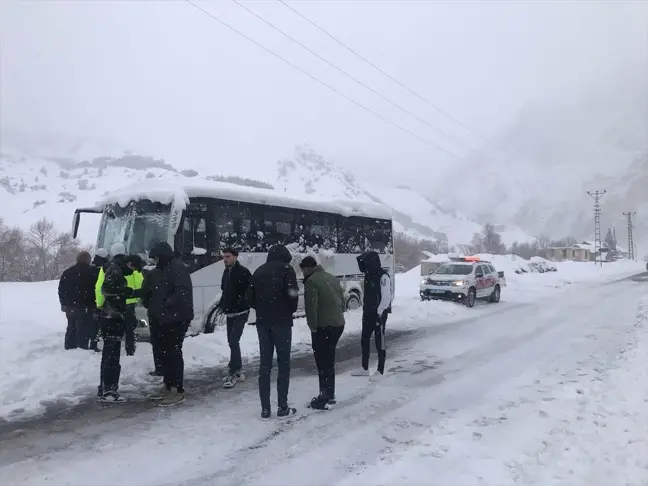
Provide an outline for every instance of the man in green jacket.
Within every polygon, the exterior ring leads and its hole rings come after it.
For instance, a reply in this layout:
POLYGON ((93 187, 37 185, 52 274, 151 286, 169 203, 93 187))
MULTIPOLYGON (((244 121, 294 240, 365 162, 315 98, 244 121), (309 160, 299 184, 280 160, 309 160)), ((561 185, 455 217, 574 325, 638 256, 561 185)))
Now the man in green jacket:
POLYGON ((312 334, 312 346, 316 363, 318 370, 320 394, 312 399, 310 407, 321 410, 328 410, 330 405, 335 404, 335 357, 337 344, 344 330, 345 322, 344 316, 345 306, 344 293, 338 278, 328 273, 319 265, 313 257, 307 256, 300 262, 300 267, 304 276, 304 302, 307 322, 312 334))

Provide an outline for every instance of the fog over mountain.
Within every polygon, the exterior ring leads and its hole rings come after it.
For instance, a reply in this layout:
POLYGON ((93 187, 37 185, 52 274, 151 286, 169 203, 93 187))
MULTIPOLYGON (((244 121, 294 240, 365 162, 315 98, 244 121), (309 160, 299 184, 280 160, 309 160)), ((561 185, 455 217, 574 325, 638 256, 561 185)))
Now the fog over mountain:
MULTIPOLYGON (((457 241, 488 220, 520 235, 591 238, 591 201, 585 191, 605 188, 603 227, 614 226, 623 235, 622 211, 637 211, 637 245, 648 252, 646 177, 648 3, 635 1, 519 2, 263 2, 188 2, 27 2, 9 0, 0 4, 0 115, 4 202, 25 184, 30 197, 16 207, 36 213, 75 195, 78 203, 136 176, 225 177, 253 180, 299 195, 340 196, 384 201, 396 210, 396 223, 411 234, 433 238, 442 233, 457 241), (94 177, 103 169, 103 179, 89 180, 85 190, 59 177, 61 170, 81 180, 86 170, 94 177), (29 187, 48 185, 48 197, 29 187), (295 147, 307 145, 311 150, 295 154, 295 147), (35 175, 45 163, 48 175, 35 175)), ((3 203, 2 218, 18 219, 3 203)))

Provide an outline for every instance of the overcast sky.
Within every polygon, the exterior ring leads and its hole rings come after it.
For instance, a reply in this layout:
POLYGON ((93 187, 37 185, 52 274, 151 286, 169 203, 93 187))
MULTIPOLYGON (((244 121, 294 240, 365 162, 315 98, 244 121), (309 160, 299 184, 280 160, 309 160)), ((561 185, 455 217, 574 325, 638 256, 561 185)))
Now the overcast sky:
MULTIPOLYGON (((1 52, 1 124, 36 131, 53 131, 118 140, 120 144, 164 157, 179 167, 237 168, 244 164, 261 169, 280 158, 291 156, 296 143, 305 143, 361 176, 378 167, 376 178, 421 186, 434 169, 452 167, 458 160, 428 144, 435 144, 461 157, 482 140, 379 74, 276 0, 243 2, 248 7, 380 93, 453 138, 445 136, 399 110, 325 64, 229 0, 197 3, 202 7, 351 98, 425 139, 427 144, 395 128, 313 81, 184 1, 5 1, 0 2, 1 52)), ((502 1, 498 2, 364 1, 293 1, 289 4, 434 104, 488 138, 509 124, 525 105, 582 91, 584 87, 628 73, 646 61, 647 1, 502 1)))

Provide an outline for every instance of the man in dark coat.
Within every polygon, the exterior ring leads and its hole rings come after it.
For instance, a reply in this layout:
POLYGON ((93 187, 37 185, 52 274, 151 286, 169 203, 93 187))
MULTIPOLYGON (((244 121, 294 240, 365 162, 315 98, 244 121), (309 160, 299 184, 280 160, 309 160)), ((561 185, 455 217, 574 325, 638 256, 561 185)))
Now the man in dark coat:
POLYGON ((226 389, 234 387, 238 381, 245 381, 245 375, 242 370, 242 362, 240 346, 240 340, 249 316, 250 307, 246 299, 246 295, 251 279, 251 272, 238 261, 238 251, 232 248, 228 248, 222 251, 225 268, 223 274, 221 284, 222 293, 219 305, 221 312, 226 315, 227 323, 227 336, 230 349, 230 359, 228 369, 228 375, 225 379, 223 385, 226 389))
POLYGON ((370 341, 373 333, 378 356, 377 373, 371 377, 372 382, 380 379, 384 373, 386 356, 385 335, 385 328, 388 315, 391 311, 392 294, 391 289, 391 279, 388 272, 382 268, 379 254, 374 251, 369 251, 357 257, 359 269, 364 275, 364 284, 363 307, 361 339, 362 355, 362 369, 352 374, 354 376, 369 376, 370 341))
MULTIPOLYGON (((164 377, 162 350, 160 336, 160 328, 159 324, 149 309, 153 291, 153 287, 159 279, 158 275, 161 269, 154 268, 145 272, 141 290, 141 294, 140 299, 142 304, 147 310, 147 315, 149 330, 149 337, 152 348, 152 352, 154 364, 154 369, 148 373, 151 376, 164 377)), ((154 258, 155 253, 152 249, 149 253, 149 258, 154 258)))
POLYGON ((64 346, 66 350, 78 348, 85 349, 90 349, 90 343, 93 338, 94 325, 93 321, 95 305, 94 292, 94 283, 96 279, 95 269, 91 265, 91 257, 88 252, 82 251, 77 256, 77 263, 63 272, 59 281, 58 292, 61 310, 66 313, 67 323, 64 346))
POLYGON ((319 378, 319 395, 311 400, 310 408, 324 410, 336 402, 335 395, 335 365, 336 347, 344 330, 345 322, 344 316, 345 306, 344 292, 338 278, 324 270, 313 257, 307 256, 300 262, 300 267, 304 276, 304 303, 307 323, 311 331, 313 351, 319 378))
POLYGON ((101 285, 101 292, 103 299, 99 320, 100 328, 104 343, 102 354, 99 393, 103 402, 124 402, 118 391, 121 368, 120 364, 121 342, 124 335, 124 323, 127 310, 126 300, 133 296, 133 290, 128 287, 126 277, 132 273, 125 260, 125 249, 123 243, 116 243, 111 246, 110 254, 112 258, 109 264, 104 268, 104 279, 101 285))
POLYGON ((159 326, 159 337, 164 378, 164 387, 159 393, 152 395, 151 399, 159 401, 161 406, 170 406, 178 404, 184 401, 184 389, 183 385, 184 367, 182 348, 185 336, 190 324, 194 317, 193 300, 193 286, 189 270, 182 261, 176 258, 172 248, 168 243, 161 243, 151 250, 156 263, 156 271, 152 276, 148 285, 150 289, 150 299, 147 298, 149 314, 159 326))
POLYGON ((262 409, 262 418, 271 417, 270 394, 270 376, 275 348, 277 353, 278 374, 277 379, 278 407, 277 415, 282 418, 296 413, 296 409, 288 407, 288 396, 290 377, 290 366, 292 337, 293 315, 297 310, 299 293, 295 271, 290 264, 292 256, 287 248, 281 245, 275 245, 269 249, 266 263, 262 265, 254 272, 248 292, 249 305, 256 310, 256 326, 259 340, 260 354, 259 381, 259 391, 262 409))

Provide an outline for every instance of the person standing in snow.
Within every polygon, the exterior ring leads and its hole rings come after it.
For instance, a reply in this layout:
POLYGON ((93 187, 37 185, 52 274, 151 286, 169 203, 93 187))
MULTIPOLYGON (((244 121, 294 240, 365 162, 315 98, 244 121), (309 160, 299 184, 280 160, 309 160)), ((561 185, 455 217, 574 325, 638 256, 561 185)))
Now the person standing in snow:
POLYGON ((375 337, 375 341, 378 357, 377 373, 370 378, 375 381, 384 375, 386 355, 385 336, 385 328, 388 315, 391 311, 392 294, 391 289, 391 279, 388 272, 382 268, 379 255, 374 251, 368 251, 357 257, 359 269, 364 275, 364 289, 361 340, 362 354, 362 369, 352 374, 354 376, 369 376, 369 367, 370 345, 372 333, 375 337))
POLYGON ((121 369, 120 363, 121 343, 124 334, 125 316, 127 310, 126 299, 133 296, 133 289, 128 287, 126 277, 132 274, 132 270, 127 265, 125 259, 125 249, 123 243, 115 243, 110 248, 111 260, 104 270, 103 280, 101 284, 100 327, 104 343, 102 354, 99 391, 102 401, 109 402, 123 402, 124 400, 119 393, 119 380, 121 369))
POLYGON ((96 303, 97 299, 97 288, 96 284, 101 278, 101 282, 103 282, 104 268, 109 262, 109 252, 104 248, 98 248, 95 252, 92 262, 92 265, 95 271, 95 286, 94 290, 95 298, 95 307, 93 315, 93 322, 92 337, 90 343, 90 348, 96 352, 99 352, 98 346, 99 332, 100 334, 99 325, 99 310, 96 303))
POLYGON ((246 299, 246 295, 251 279, 251 272, 238 261, 238 251, 232 248, 228 248, 222 251, 225 268, 222 278, 221 285, 222 293, 219 305, 220 310, 226 315, 227 323, 227 337, 230 350, 230 359, 228 369, 228 375, 225 379, 223 385, 226 389, 234 387, 238 381, 245 381, 245 375, 242 370, 242 362, 240 346, 240 340, 249 316, 250 307, 246 299))
POLYGON ((90 344, 94 327, 93 316, 95 307, 94 292, 95 271, 91 265, 91 257, 88 252, 82 251, 77 256, 77 262, 62 273, 58 287, 58 292, 61 309, 67 316, 67 327, 65 335, 64 346, 66 350, 79 348, 84 349, 91 349, 90 344))
POLYGON ((300 267, 304 276, 304 301, 307 323, 311 331, 312 341, 312 347, 319 377, 319 395, 313 398, 310 405, 312 409, 326 410, 332 404, 336 403, 335 394, 335 358, 337 344, 344 330, 345 322, 344 316, 345 304, 344 293, 338 278, 325 271, 312 256, 307 256, 300 262, 300 267))
POLYGON ((159 401, 161 406, 171 406, 183 402, 185 398, 185 392, 183 384, 184 370, 184 363, 182 349, 185 336, 190 324, 194 317, 193 298, 193 288, 190 272, 183 262, 175 257, 173 250, 168 243, 159 243, 151 252, 156 262, 157 271, 153 273, 147 286, 150 290, 150 301, 148 298, 148 312, 159 327, 159 342, 164 380, 164 387, 157 393, 150 396, 152 400, 159 401))
MULTIPOLYGON (((137 326, 137 320, 135 308, 140 299, 136 297, 127 298, 127 311, 125 315, 125 349, 127 356, 133 356, 136 349, 135 340, 135 330, 137 326)), ((143 279, 142 268, 143 270, 143 260, 137 255, 128 255, 125 260, 126 264, 132 271, 131 275, 126 276, 128 286, 136 292, 142 287, 143 279)))
MULTIPOLYGON (((153 288, 158 280, 160 269, 156 267, 147 271, 143 279, 140 299, 142 304, 147 310, 147 316, 149 328, 149 335, 153 358, 154 369, 148 373, 151 376, 164 377, 162 350, 160 336, 160 326, 154 315, 151 313, 150 306, 153 294, 153 288)), ((155 248, 148 253, 151 259, 155 259, 155 248)))
POLYGON ((95 252, 92 262, 93 267, 95 267, 98 275, 100 269, 102 269, 109 261, 109 253, 107 249, 103 248, 98 248, 95 252))
POLYGON ((268 252, 267 261, 254 272, 248 292, 248 302, 256 312, 256 325, 259 342, 260 355, 259 376, 259 392, 262 410, 261 415, 263 419, 271 417, 270 392, 270 377, 275 349, 277 353, 278 374, 277 379, 278 409, 277 417, 285 417, 296 413, 296 409, 288 406, 293 315, 297 311, 299 294, 295 270, 290 265, 292 256, 287 248, 281 245, 273 245, 268 252))

